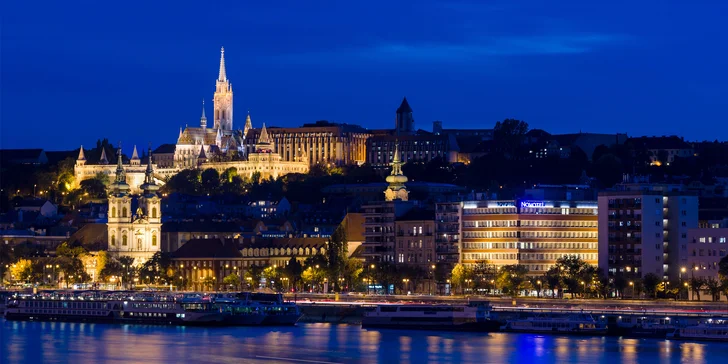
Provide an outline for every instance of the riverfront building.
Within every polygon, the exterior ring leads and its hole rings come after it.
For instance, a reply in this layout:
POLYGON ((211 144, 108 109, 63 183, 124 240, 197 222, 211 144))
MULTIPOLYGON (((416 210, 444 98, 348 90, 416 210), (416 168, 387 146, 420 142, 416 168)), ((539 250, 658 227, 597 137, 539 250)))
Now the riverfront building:
POLYGON ((688 230, 687 264, 680 267, 681 271, 681 277, 683 280, 693 278, 718 279, 719 264, 720 260, 728 254, 728 228, 697 228, 688 230))
POLYGON ((677 281, 681 275, 681 268, 688 266, 688 230, 698 226, 698 197, 687 192, 664 185, 636 184, 619 184, 614 191, 599 192, 599 266, 611 276, 620 275, 630 278, 640 278, 648 273, 652 273, 666 280, 677 281))
POLYGON ((490 200, 487 201, 466 201, 461 204, 460 225, 460 262, 469 265, 485 260, 498 267, 506 265, 517 264, 525 265, 531 275, 544 274, 561 256, 576 255, 589 264, 597 265, 598 210, 596 201, 490 200))

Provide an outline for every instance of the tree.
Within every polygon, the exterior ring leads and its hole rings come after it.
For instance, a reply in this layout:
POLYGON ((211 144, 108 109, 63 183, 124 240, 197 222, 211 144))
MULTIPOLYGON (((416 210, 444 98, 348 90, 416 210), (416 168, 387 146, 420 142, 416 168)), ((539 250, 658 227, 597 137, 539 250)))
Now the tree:
POLYGON ((218 192, 220 185, 220 175, 218 171, 212 168, 209 168, 204 170, 201 174, 201 184, 203 189, 203 193, 211 194, 215 194, 218 192))
POLYGON ((344 272, 348 251, 348 245, 346 237, 346 220, 338 226, 329 239, 326 254, 327 252, 327 258, 329 270, 329 278, 335 285, 335 290, 340 292, 339 279, 344 272))
POLYGON ((228 288, 235 288, 239 287, 240 283, 240 279, 238 275, 234 273, 231 273, 223 278, 223 284, 228 288))
POLYGON ((528 132, 529 126, 526 122, 514 119, 506 119, 501 122, 496 122, 493 132, 493 139, 501 149, 505 152, 513 153, 521 144, 526 133, 528 132))
POLYGON ((656 298, 657 288, 661 281, 660 277, 653 273, 648 273, 642 277, 642 282, 644 286, 646 293, 656 298))
POLYGON ((20 259, 14 264, 10 268, 10 272, 13 277, 17 280, 22 281, 26 283, 30 282, 35 279, 35 275, 33 264, 31 260, 25 259, 20 259))
POLYGON ((719 281, 713 278, 710 278, 706 280, 705 286, 710 294, 713 301, 719 301, 720 297, 721 287, 721 285, 719 281))
POLYGON ((502 287, 504 292, 518 296, 520 290, 524 288, 524 284, 526 281, 526 277, 528 273, 528 268, 524 265, 517 264, 515 265, 508 265, 502 266, 498 274, 497 282, 500 287, 502 287))
POLYGON ((264 267, 261 267, 254 264, 249 267, 244 273, 246 282, 251 285, 250 289, 257 289, 260 283, 263 273, 264 267))
POLYGON ((614 285, 616 291, 619 296, 620 297, 624 297, 624 291, 627 286, 628 282, 622 274, 617 274, 614 279, 613 285, 614 285))
POLYGON ((80 188, 84 194, 88 194, 88 196, 95 198, 106 198, 106 185, 102 182, 104 181, 95 178, 87 179, 80 182, 80 188))
POLYGON ((697 296, 697 300, 700 301, 700 292, 704 287, 707 283, 705 279, 700 277, 694 277, 690 279, 689 279, 688 283, 693 292, 693 296, 697 296))
POLYGON ((547 272, 545 278, 547 285, 551 291, 552 297, 556 296, 555 295, 555 290, 560 290, 560 296, 563 295, 563 290, 561 290, 562 284, 562 276, 559 267, 553 265, 547 272))
POLYGON ((215 286, 215 278, 212 276, 207 276, 203 278, 202 277, 201 282, 202 286, 210 290, 214 290, 215 286))
POLYGON ((723 280, 728 280, 728 256, 726 256, 720 259, 718 266, 719 266, 719 274, 723 280))
POLYGON ((537 296, 537 298, 540 298, 540 294, 545 280, 545 276, 543 277, 537 276, 539 277, 528 277, 528 281, 532 289, 536 290, 537 296))
POLYGON ((299 261, 295 257, 291 257, 287 265, 283 269, 283 274, 289 279, 291 286, 295 288, 301 279, 301 275, 303 272, 303 267, 299 261))
POLYGON ((474 272, 472 267, 461 264, 456 264, 453 269, 451 273, 451 283, 456 287, 460 288, 461 294, 464 294, 464 289, 466 281, 474 277, 474 272))
POLYGON ((563 256, 557 259, 555 266, 558 270, 562 278, 562 281, 571 294, 572 298, 579 289, 581 284, 579 283, 583 280, 584 270, 589 265, 576 255, 569 255, 567 256, 563 256))

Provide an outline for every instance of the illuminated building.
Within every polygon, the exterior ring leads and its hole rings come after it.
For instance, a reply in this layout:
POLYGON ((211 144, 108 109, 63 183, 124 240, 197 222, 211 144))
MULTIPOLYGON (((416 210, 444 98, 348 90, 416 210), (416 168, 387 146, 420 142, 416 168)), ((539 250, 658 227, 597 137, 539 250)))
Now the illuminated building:
MULTIPOLYGON (((284 154, 275 137, 269 136, 264 125, 260 130, 255 130, 255 140, 252 144, 244 145, 245 136, 252 130, 251 116, 247 115, 243 130, 233 130, 233 98, 232 85, 227 77, 223 48, 220 58, 220 66, 213 101, 213 125, 209 127, 203 101, 199 127, 186 126, 184 129, 180 129, 176 144, 166 144, 158 148, 153 161, 157 164, 154 169, 154 179, 156 184, 162 184, 165 179, 185 169, 194 168, 204 169, 212 168, 221 173, 227 169, 235 168, 240 176, 250 177, 257 172, 264 178, 271 177, 275 178, 290 173, 307 173, 309 169, 308 148, 313 148, 310 155, 319 157, 318 152, 325 149, 317 144, 302 143, 295 153, 284 154)), ((87 164, 82 146, 74 170, 77 185, 84 180, 94 178, 100 173, 110 176, 115 173, 114 165, 108 163, 104 153, 98 164, 87 164)), ((356 158, 364 159, 364 147, 367 134, 359 127, 355 133, 343 126, 335 126, 347 130, 344 134, 352 132, 352 140, 339 136, 337 140, 340 154, 361 147, 360 155, 347 153, 342 161, 351 162, 356 158)), ((129 164, 124 166, 126 182, 133 194, 141 192, 138 187, 144 182, 146 172, 135 147, 129 164)), ((318 134, 319 140, 329 140, 318 134)))
MULTIPOLYGON (((356 125, 333 123, 320 121, 313 124, 305 124, 301 127, 295 128, 268 127, 267 131, 269 138, 276 147, 272 150, 281 156, 281 161, 295 161, 298 156, 307 156, 310 165, 319 164, 344 165, 349 164, 364 164, 366 157, 366 142, 371 134, 365 129, 356 125)), ((250 152, 254 150, 262 131, 261 129, 250 129, 245 133, 244 152, 250 152)))
POLYGON ((687 262, 680 267, 682 280, 686 280, 692 278, 719 279, 719 263, 728 253, 728 228, 723 227, 719 228, 702 228, 688 229, 687 262))
POLYGON ((698 198, 690 193, 668 188, 664 185, 634 184, 622 184, 617 186, 615 191, 607 191, 599 193, 599 266, 611 276, 620 275, 637 278, 652 273, 663 279, 678 280, 680 273, 680 267, 687 265, 688 241, 688 229, 698 227, 698 198))
POLYGON ((531 275, 543 274, 556 263, 557 258, 574 255, 591 265, 597 265, 597 203, 593 201, 573 201, 489 200, 487 201, 466 201, 462 203, 460 219, 460 262, 471 265, 483 260, 498 266, 517 264, 525 265, 531 275))
POLYGON ((161 210, 160 206, 161 200, 157 192, 160 187, 154 182, 152 162, 150 157, 146 167, 144 183, 140 187, 142 193, 136 200, 137 207, 136 212, 132 210, 133 197, 130 192, 131 188, 126 181, 125 173, 122 163, 121 151, 119 147, 115 181, 111 184, 108 196, 108 252, 113 255, 133 257, 135 265, 142 264, 157 252, 161 251, 161 210))

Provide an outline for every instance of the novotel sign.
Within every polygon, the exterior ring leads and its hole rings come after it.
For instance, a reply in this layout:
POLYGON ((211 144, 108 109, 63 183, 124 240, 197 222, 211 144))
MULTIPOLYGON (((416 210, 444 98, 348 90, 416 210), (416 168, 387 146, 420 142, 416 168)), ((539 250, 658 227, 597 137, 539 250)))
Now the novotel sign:
POLYGON ((542 201, 521 201, 520 206, 523 208, 537 208, 546 207, 545 203, 542 201))

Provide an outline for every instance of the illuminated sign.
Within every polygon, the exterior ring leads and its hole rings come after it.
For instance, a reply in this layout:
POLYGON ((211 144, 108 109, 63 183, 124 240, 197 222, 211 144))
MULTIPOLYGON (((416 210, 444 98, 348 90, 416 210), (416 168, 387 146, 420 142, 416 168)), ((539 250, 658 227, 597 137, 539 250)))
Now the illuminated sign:
POLYGON ((520 206, 523 208, 540 208, 545 207, 545 205, 543 201, 536 202, 532 201, 521 201, 521 202, 520 206))
POLYGON ((492 201, 487 203, 489 208, 496 207, 515 207, 515 203, 511 201, 492 201))

